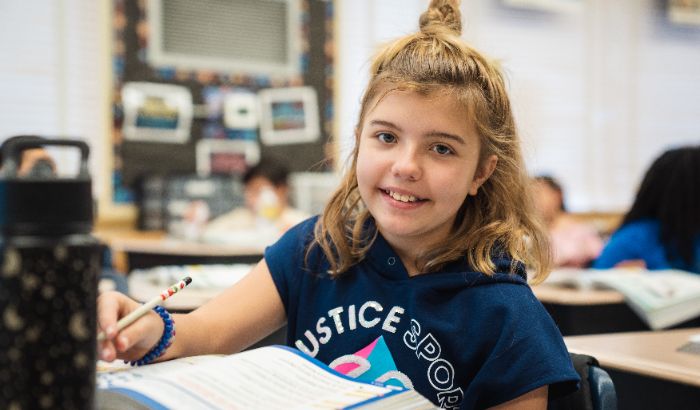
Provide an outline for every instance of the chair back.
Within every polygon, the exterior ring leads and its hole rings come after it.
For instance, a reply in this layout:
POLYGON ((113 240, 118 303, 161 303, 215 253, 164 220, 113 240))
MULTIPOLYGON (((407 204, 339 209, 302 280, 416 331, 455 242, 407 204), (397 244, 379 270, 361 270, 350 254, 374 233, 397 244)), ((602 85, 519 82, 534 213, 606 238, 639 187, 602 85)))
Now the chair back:
POLYGON ((581 378, 580 386, 579 390, 566 396, 550 400, 548 409, 553 410, 617 410, 617 397, 613 381, 607 372, 599 366, 598 362, 593 356, 571 353, 569 353, 575 368, 581 378))
POLYGON ((596 365, 591 365, 589 368, 589 379, 588 377, 592 402, 593 406, 593 410, 617 410, 617 398, 614 384, 609 374, 604 370, 596 365))

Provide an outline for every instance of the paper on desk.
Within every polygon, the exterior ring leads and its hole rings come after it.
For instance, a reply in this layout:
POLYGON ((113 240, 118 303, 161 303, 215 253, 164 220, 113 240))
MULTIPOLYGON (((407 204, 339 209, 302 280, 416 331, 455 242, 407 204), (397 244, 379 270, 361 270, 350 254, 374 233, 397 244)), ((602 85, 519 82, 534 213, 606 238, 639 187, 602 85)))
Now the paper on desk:
POLYGON ((188 276, 192 278, 192 283, 188 285, 188 289, 224 289, 236 283, 252 269, 253 265, 247 264, 214 264, 210 265, 182 265, 162 266, 146 269, 136 269, 131 272, 130 276, 137 275, 141 283, 147 283, 154 286, 166 287, 180 280, 184 277, 188 276))
POLYGON ((677 349, 677 351, 687 353, 698 355, 700 355, 700 343, 698 343, 688 342, 682 346, 677 349))

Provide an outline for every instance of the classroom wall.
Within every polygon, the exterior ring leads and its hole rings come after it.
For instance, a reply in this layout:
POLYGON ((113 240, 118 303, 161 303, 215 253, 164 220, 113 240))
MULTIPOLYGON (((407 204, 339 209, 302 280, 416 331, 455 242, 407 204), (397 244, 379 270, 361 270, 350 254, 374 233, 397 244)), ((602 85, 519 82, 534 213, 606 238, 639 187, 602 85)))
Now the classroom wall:
MULTIPOLYGON (((667 19, 665 0, 592 0, 567 3, 579 5, 571 11, 541 11, 510 7, 502 0, 462 0, 464 38, 492 57, 500 60, 507 78, 529 171, 533 173, 549 173, 559 178, 565 187, 568 207, 574 211, 616 212, 625 210, 630 203, 643 173, 654 158, 667 148, 675 145, 700 144, 700 27, 671 24, 667 19)), ((426 8, 427 0, 341 0, 337 6, 339 95, 337 106, 338 125, 343 156, 350 152, 361 92, 366 84, 370 57, 379 43, 415 30, 419 14, 426 8)))
MULTIPOLYGON (((627 207, 642 174, 654 156, 670 145, 700 142, 700 28, 670 24, 665 15, 666 0, 580 0, 581 9, 572 13, 531 11, 506 7, 503 0, 463 0, 464 37, 503 62, 521 131, 530 172, 550 172, 562 179, 570 208, 575 211, 619 211, 627 207)), ((93 173, 96 177, 99 195, 110 200, 109 180, 113 157, 110 150, 111 39, 110 0, 28 0, 20 2, 0 2, 0 138, 16 133, 30 132, 54 135, 78 135, 93 141, 93 173)), ((336 43, 334 133, 344 157, 349 152, 362 89, 366 83, 369 58, 378 43, 415 29, 418 15, 424 10, 428 0, 335 0, 336 43)))

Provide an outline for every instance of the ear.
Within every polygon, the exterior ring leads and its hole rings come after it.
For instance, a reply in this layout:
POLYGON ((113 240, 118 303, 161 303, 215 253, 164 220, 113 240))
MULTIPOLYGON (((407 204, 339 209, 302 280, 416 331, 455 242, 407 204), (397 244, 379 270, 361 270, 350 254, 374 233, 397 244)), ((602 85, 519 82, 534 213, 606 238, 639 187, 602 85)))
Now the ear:
POLYGON ((495 169, 498 161, 498 157, 494 154, 486 158, 482 163, 478 169, 474 177, 470 186, 469 193, 470 195, 475 196, 477 193, 480 186, 491 176, 495 169))

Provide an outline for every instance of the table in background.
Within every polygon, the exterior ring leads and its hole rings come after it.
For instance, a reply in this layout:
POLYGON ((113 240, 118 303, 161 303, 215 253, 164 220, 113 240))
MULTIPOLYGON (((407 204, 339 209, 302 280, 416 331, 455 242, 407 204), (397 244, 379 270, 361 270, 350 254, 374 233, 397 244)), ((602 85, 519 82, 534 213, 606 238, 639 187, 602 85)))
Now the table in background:
POLYGON ((687 344, 691 335, 700 333, 700 327, 660 331, 632 332, 609 334, 565 337, 565 342, 570 352, 590 355, 597 358, 601 366, 611 375, 617 392, 619 409, 700 409, 700 354, 696 353, 678 352, 679 348, 687 344))
MULTIPOLYGON (((564 336, 639 331, 651 330, 626 303, 622 294, 614 290, 582 289, 568 288, 544 283, 533 287, 533 292, 550 314, 564 336)), ((695 318, 672 327, 676 328, 684 328, 700 326, 700 318, 695 318)))
POLYGON ((135 269, 144 269, 157 266, 170 265, 225 264, 230 263, 238 263, 253 264, 259 262, 263 255, 263 249, 236 245, 210 244, 172 239, 162 234, 153 233, 142 236, 135 235, 110 238, 109 244, 116 257, 123 255, 124 272, 128 272, 135 269))

